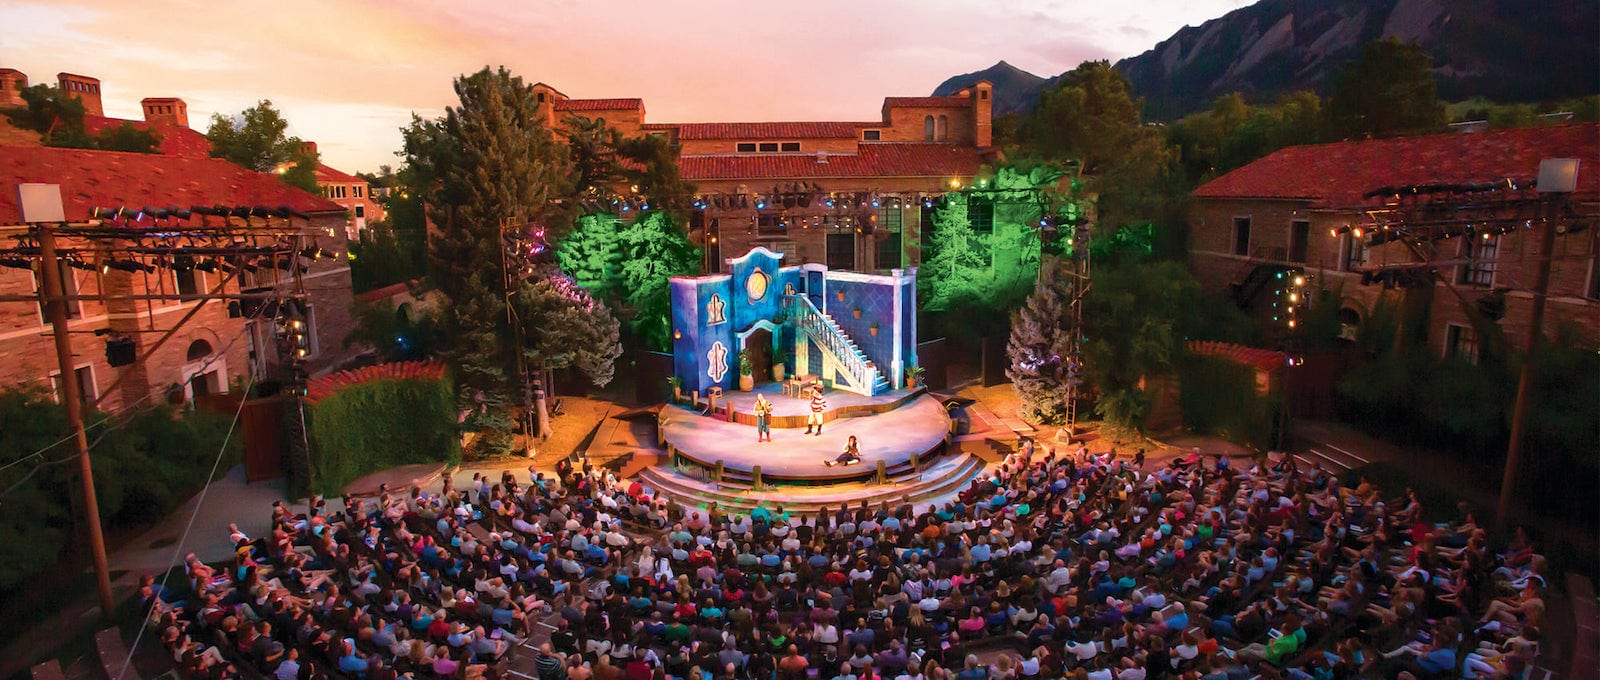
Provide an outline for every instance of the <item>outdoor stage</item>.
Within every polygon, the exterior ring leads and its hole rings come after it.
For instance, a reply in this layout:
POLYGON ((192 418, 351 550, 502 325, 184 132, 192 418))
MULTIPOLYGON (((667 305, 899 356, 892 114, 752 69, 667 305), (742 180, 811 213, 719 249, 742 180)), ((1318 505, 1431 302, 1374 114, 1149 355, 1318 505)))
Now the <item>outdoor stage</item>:
POLYGON ((727 399, 733 406, 734 422, 728 422, 725 411, 706 416, 677 405, 664 406, 660 415, 661 436, 671 450, 683 459, 706 468, 715 468, 720 461, 724 470, 746 479, 759 464, 764 482, 835 483, 873 477, 881 460, 892 474, 910 472, 913 455, 921 463, 936 455, 950 432, 950 421, 942 403, 922 390, 899 390, 872 397, 834 390, 825 394, 828 404, 822 436, 806 435, 804 428, 810 399, 784 396, 776 383, 757 388, 775 406, 771 442, 757 442, 753 408, 755 393, 736 392, 727 399), (862 462, 847 466, 824 466, 840 454, 851 434, 857 437, 862 462))

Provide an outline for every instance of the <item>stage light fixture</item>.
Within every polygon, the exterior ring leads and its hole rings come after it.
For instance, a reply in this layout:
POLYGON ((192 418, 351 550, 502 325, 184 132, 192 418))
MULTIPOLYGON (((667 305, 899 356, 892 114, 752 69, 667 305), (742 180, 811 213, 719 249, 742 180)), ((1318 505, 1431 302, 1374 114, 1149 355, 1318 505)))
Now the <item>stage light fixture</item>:
POLYGON ((31 269, 32 265, 31 261, 25 258, 13 257, 0 258, 0 266, 21 269, 31 269))
POLYGON ((274 216, 272 210, 265 206, 258 205, 250 207, 250 215, 254 217, 265 218, 274 216))
POLYGON ((208 259, 206 260, 201 260, 194 263, 193 268, 200 271, 209 273, 217 271, 219 263, 216 260, 208 259))
POLYGON ((229 210, 228 214, 234 217, 242 218, 248 220, 252 213, 252 208, 248 206, 237 206, 229 210))

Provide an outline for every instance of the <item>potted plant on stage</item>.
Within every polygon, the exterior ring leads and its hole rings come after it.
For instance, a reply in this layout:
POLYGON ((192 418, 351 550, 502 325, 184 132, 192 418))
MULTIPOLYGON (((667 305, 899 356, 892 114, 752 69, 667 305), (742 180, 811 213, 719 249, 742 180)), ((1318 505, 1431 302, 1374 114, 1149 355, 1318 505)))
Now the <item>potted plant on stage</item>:
POLYGON ((785 379, 786 373, 786 367, 782 362, 773 364, 773 380, 777 382, 781 382, 785 379))
POLYGON ((922 366, 912 366, 905 369, 905 387, 907 390, 916 388, 919 378, 925 370, 922 366))
POLYGON ((741 391, 752 391, 754 387, 753 367, 748 350, 741 350, 739 353, 739 387, 741 391))
POLYGON ((878 323, 873 323, 869 328, 869 332, 871 336, 877 336, 879 332, 880 328, 878 323))
POLYGON ((859 307, 852 310, 853 319, 860 319, 862 315, 862 311, 859 307))
POLYGON ((672 376, 666 379, 672 390, 674 403, 683 402, 682 379, 677 376, 672 376))

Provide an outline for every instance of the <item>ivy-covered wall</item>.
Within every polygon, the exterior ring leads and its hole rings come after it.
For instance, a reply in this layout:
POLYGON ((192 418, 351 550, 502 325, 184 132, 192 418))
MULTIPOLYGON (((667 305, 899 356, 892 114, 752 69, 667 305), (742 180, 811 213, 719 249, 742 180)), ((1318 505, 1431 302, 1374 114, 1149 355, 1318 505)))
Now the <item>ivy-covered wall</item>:
POLYGON ((454 398, 449 376, 441 377, 405 377, 348 384, 306 405, 307 431, 311 439, 311 491, 327 495, 340 494, 346 485, 365 474, 402 465, 433 462, 459 462, 461 454, 454 398))
POLYGON ((1264 394, 1258 391, 1255 372, 1251 367, 1224 358, 1191 354, 1181 360, 1178 371, 1181 383, 1180 396, 1184 424, 1191 432, 1216 436, 1263 451, 1270 450, 1274 428, 1281 406, 1281 396, 1271 392, 1264 394))

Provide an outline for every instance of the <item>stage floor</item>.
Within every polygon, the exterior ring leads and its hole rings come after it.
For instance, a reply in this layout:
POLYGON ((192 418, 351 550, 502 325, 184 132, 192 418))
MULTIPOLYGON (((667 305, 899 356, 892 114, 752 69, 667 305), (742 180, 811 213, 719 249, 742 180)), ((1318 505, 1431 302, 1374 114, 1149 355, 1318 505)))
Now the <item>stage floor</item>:
MULTIPOLYGON (((798 398, 783 395, 781 384, 774 382, 758 384, 752 392, 737 391, 726 393, 722 399, 733 404, 736 412, 753 414, 755 400, 758 394, 765 395, 774 408, 773 415, 777 417, 790 416, 806 416, 809 412, 810 397, 798 398)), ((910 394, 907 390, 895 390, 871 397, 837 389, 824 392, 829 411, 862 406, 889 406, 910 394)))
MULTIPOLYGON (((880 459, 892 467, 909 462, 913 454, 925 457, 943 444, 951 426, 943 404, 935 398, 922 393, 903 405, 883 413, 841 418, 827 424, 821 436, 806 435, 803 430, 773 428, 771 442, 757 442, 754 426, 700 415, 678 406, 665 406, 661 413, 661 436, 681 455, 708 468, 721 461, 725 468, 746 472, 761 464, 764 477, 804 480, 854 479, 874 473, 880 459), (856 435, 862 459, 859 465, 825 467, 824 462, 838 457, 850 435, 856 435)), ((891 404, 909 395, 902 391, 870 398, 838 391, 827 394, 830 412, 848 395, 864 406, 870 403, 891 404)), ((767 397, 779 408, 785 401, 803 405, 804 401, 779 395, 767 397)), ((753 393, 737 393, 734 397, 744 396, 753 404, 753 393)))

